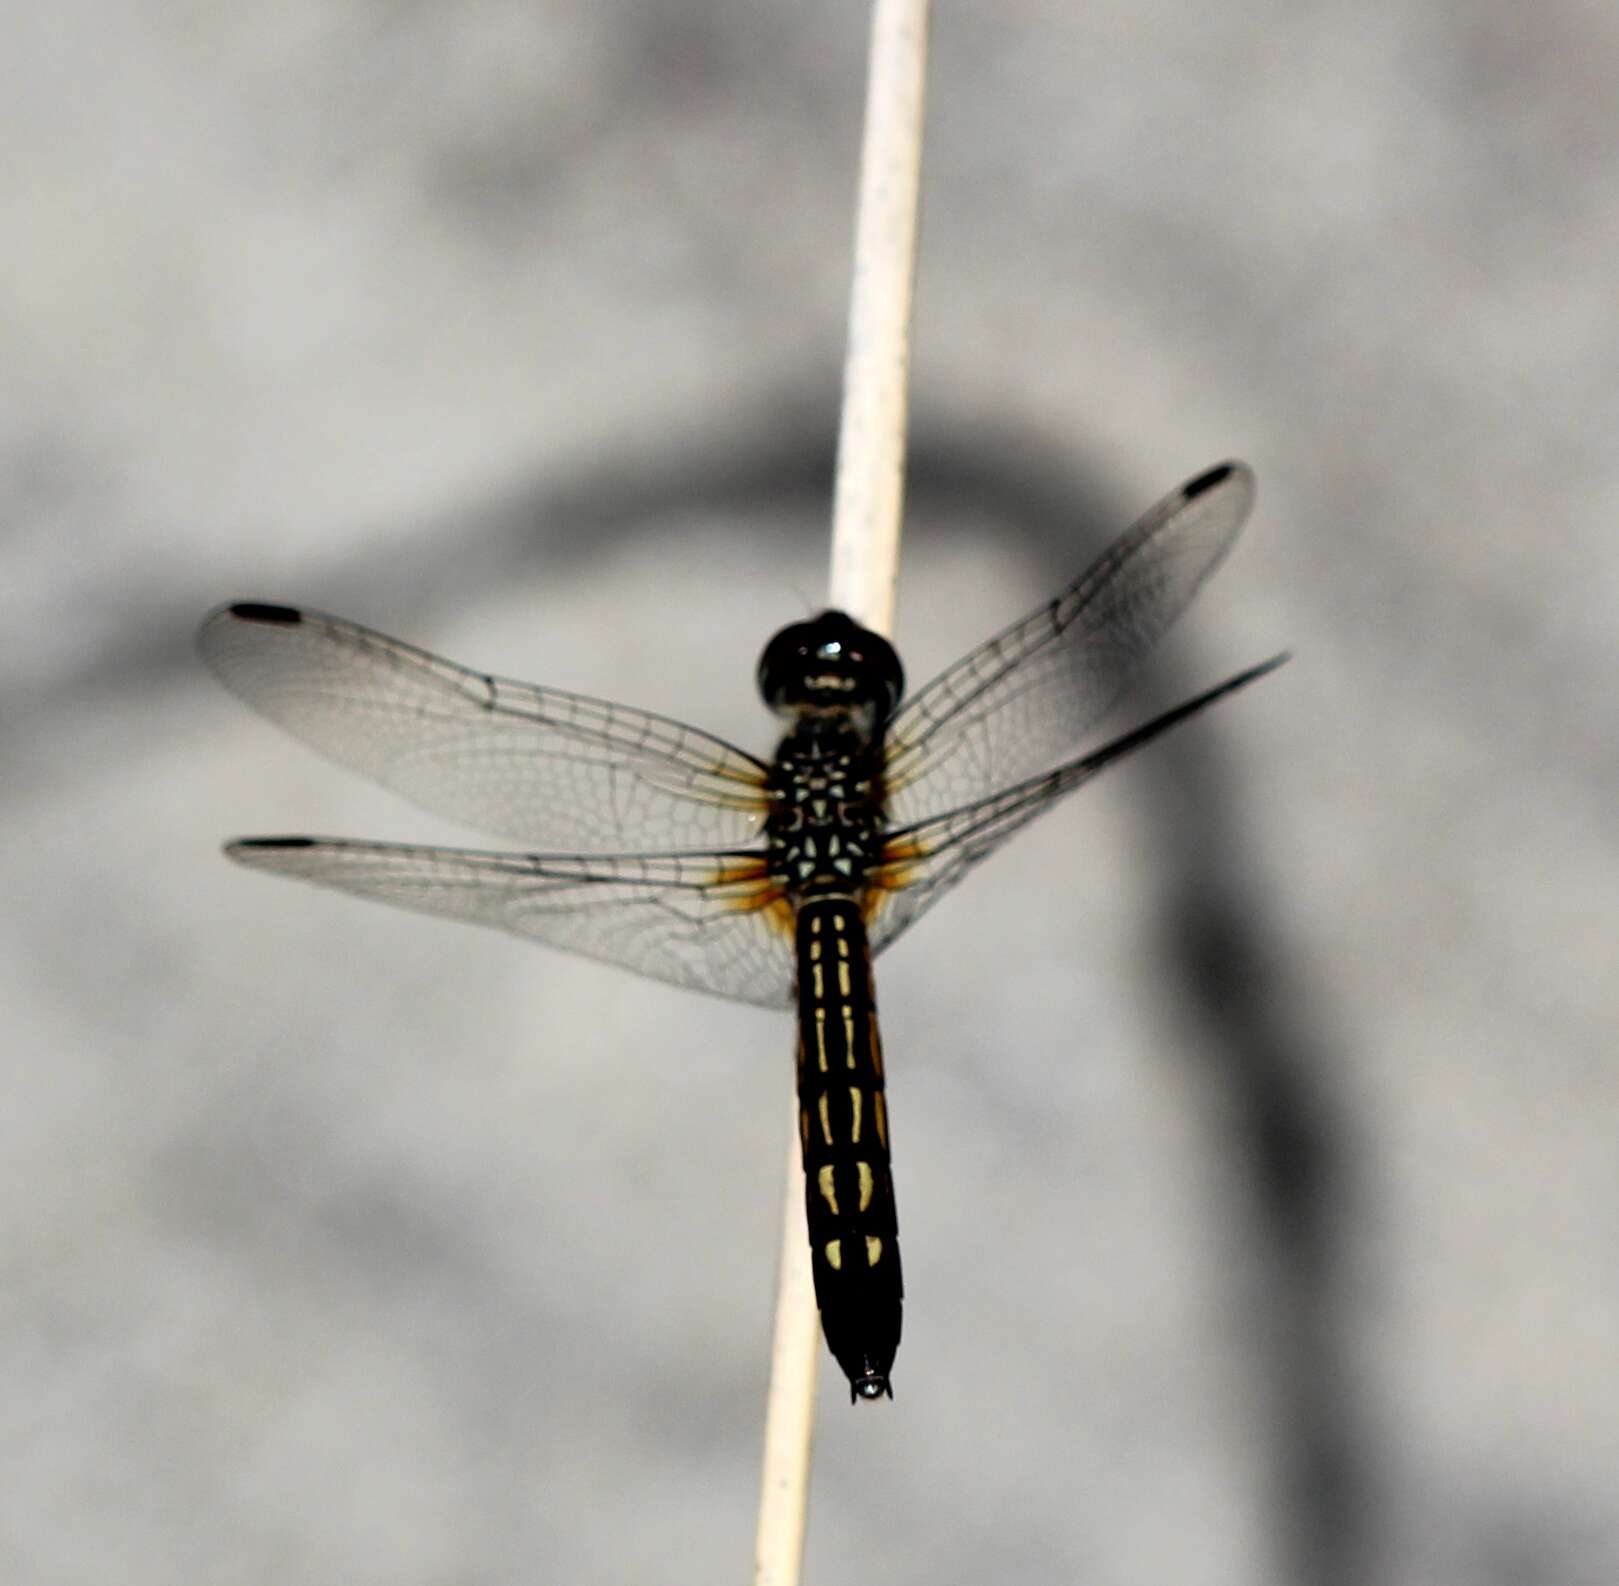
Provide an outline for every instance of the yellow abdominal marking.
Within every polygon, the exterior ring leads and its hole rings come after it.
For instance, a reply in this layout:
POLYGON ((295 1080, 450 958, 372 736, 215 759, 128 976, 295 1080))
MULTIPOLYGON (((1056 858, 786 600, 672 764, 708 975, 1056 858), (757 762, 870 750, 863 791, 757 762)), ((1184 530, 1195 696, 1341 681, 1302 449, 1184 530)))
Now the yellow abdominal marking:
POLYGON ((867 1235, 866 1240, 866 1250, 868 1266, 875 1266, 882 1253, 882 1240, 875 1236, 867 1235))
POLYGON ((817 1046, 818 1064, 820 1071, 824 1073, 828 1070, 828 1059, 825 1038, 826 1009, 818 1006, 815 1010, 815 1034, 817 1046))
POLYGON ((809 955, 812 962, 819 962, 822 951, 821 944, 817 941, 811 941, 809 949, 809 955))
POLYGON ((818 963, 812 963, 812 974, 813 996, 818 1003, 824 999, 824 983, 822 966, 818 963))
POLYGON ((874 1120, 878 1139, 884 1150, 888 1149, 888 1140, 885 1099, 883 1093, 879 1091, 874 1094, 874 1120))
POLYGON ((856 1068, 856 1055, 853 1018, 851 1010, 846 1004, 842 1009, 845 1038, 846 1064, 849 1069, 856 1068))
POLYGON ((864 1212, 868 1209, 873 1195, 874 1183, 873 1171, 869 1163, 860 1160, 857 1164, 859 1184, 859 1211, 864 1212))
POLYGON ((852 1112, 850 1142, 857 1145, 860 1140, 862 1120, 863 1094, 859 1087, 851 1086, 849 1090, 852 1112))
POLYGON ((825 1255, 830 1266, 835 1270, 841 1270, 841 1260, 842 1252, 840 1239, 833 1239, 825 1244, 825 1255))
POLYGON ((830 1146, 833 1142, 833 1136, 830 1118, 828 1093, 822 1092, 818 1100, 818 1107, 825 1143, 830 1146))
POLYGON ((820 1168, 818 1174, 818 1189, 833 1216, 839 1216, 840 1213, 836 1197, 834 1182, 834 1165, 828 1164, 820 1168))
POLYGON ((837 966, 840 993, 845 999, 851 995, 851 981, 849 964, 845 961, 840 961, 837 966))

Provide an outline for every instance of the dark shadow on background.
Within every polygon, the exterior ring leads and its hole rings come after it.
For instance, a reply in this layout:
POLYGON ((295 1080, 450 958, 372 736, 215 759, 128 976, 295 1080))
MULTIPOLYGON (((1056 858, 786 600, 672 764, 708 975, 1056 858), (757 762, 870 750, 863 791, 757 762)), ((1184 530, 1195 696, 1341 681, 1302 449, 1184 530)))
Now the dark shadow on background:
MULTIPOLYGON (((1364 1577, 1372 1513, 1339 1300, 1349 1173, 1344 1107, 1326 1089, 1337 1058, 1306 976, 1288 952, 1244 861, 1243 828, 1217 731, 1204 726, 1141 761, 1167 882, 1161 926, 1165 972, 1212 1034, 1233 1140, 1253 1187, 1255 1237, 1266 1272, 1253 1330, 1269 1343, 1276 1414, 1274 1458, 1288 1513, 1280 1519, 1300 1586, 1345 1586, 1364 1577)), ((656 528, 667 537, 670 512, 758 513, 759 533, 822 538, 832 479, 835 409, 830 402, 787 401, 745 431, 602 460, 571 479, 527 482, 491 502, 406 529, 382 558, 374 550, 310 575, 327 610, 399 613, 401 633, 428 628, 441 612, 476 602, 533 563, 575 568, 656 528)), ((910 459, 906 535, 911 556, 927 543, 930 517, 974 507, 1004 523, 1003 535, 1046 569, 1054 592, 1127 525, 1130 511, 1079 462, 1012 433, 956 428, 918 419, 910 459)), ((68 709, 125 698, 141 708, 196 666, 189 638, 203 612, 178 606, 121 635, 115 652, 24 709, 68 709)), ((1262 635, 1261 650, 1301 641, 1302 634, 1262 635)), ((1153 692, 1168 701, 1170 681, 1159 667, 1153 692)), ((1212 681, 1202 677, 1176 684, 1176 697, 1212 681)), ((1190 458, 1187 473, 1216 460, 1190 458)))

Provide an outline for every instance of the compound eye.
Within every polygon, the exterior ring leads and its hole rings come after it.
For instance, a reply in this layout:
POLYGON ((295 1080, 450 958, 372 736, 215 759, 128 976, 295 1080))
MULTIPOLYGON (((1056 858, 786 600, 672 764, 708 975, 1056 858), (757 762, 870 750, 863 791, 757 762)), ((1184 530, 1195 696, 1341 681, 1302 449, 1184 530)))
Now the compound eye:
POLYGON ((897 708, 904 693, 904 672, 898 656, 891 644, 882 636, 868 630, 860 630, 860 641, 853 653, 853 658, 865 682, 869 697, 884 718, 892 715, 897 708))
POLYGON ((903 697, 905 682, 903 668, 896 653, 891 646, 885 645, 885 664, 879 675, 887 694, 886 708, 883 713, 885 717, 890 716, 896 711, 903 697))
POLYGON ((824 701, 869 702, 883 716, 893 712, 903 692, 903 672, 892 646, 881 636, 861 627, 843 612, 828 611, 809 621, 793 624, 777 633, 765 647, 758 669, 758 685, 763 699, 775 711, 820 696, 824 701))
POLYGON ((779 631, 768 643, 760 659, 757 678, 760 693, 767 705, 778 709, 796 686, 801 684, 809 667, 812 650, 812 630, 816 624, 798 623, 779 631))

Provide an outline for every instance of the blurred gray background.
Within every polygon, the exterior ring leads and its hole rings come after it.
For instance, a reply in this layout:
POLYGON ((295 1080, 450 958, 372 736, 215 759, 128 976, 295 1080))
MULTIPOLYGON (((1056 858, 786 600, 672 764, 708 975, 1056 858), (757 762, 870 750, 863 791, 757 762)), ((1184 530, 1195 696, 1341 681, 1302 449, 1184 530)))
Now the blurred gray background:
MULTIPOLYGON (((768 750, 750 675, 759 645, 821 597, 867 9, 718 0, 11 4, 0 5, 0 814, 4 818, 0 1577, 9 1583, 707 1583, 748 1578, 792 1045, 787 1018, 702 1000, 505 939, 233 871, 216 853, 228 834, 293 831, 468 841, 313 757, 217 689, 189 649, 204 610, 241 596, 318 604, 485 668, 659 708, 768 750)), ((1293 665, 1106 778, 976 873, 881 965, 909 1305, 893 1406, 856 1410, 824 1362, 807 1581, 1574 1586, 1619 1578, 1619 1117, 1615 697, 1619 13, 1603 2, 1008 6, 963 0, 936 6, 915 365, 915 445, 898 637, 914 681, 1057 588, 1150 500, 1227 454, 1259 469, 1255 521, 1117 724, 1285 645, 1293 665)))

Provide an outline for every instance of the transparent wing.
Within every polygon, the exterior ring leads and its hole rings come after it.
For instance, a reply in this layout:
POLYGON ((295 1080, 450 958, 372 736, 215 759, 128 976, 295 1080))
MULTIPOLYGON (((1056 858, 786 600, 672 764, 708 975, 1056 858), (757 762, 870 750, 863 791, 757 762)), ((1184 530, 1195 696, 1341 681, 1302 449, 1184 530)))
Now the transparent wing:
POLYGON ((262 714, 339 763, 361 772, 435 814, 535 847, 605 851, 726 849, 746 844, 763 826, 765 767, 751 756, 702 731, 647 712, 473 671, 353 623, 312 611, 248 603, 224 607, 207 617, 197 636, 200 653, 224 684, 262 714))
POLYGON ((903 824, 967 805, 1058 763, 1116 702, 1138 667, 1231 547, 1252 505, 1253 472, 1237 461, 1208 470, 1159 502, 1060 595, 963 657, 902 705, 889 727, 888 771, 891 820, 903 824))
POLYGON ((614 856, 525 855, 318 838, 245 839, 228 845, 225 853, 238 863, 413 910, 494 927, 681 986, 763 1006, 788 1005, 795 984, 792 915, 766 874, 762 855, 724 853, 614 856))
POLYGON ((884 949, 975 866, 1020 829, 1104 769, 1220 699, 1275 669, 1289 657, 1283 654, 1256 665, 1094 751, 966 806, 887 832, 880 862, 869 875, 868 930, 873 952, 884 949))

